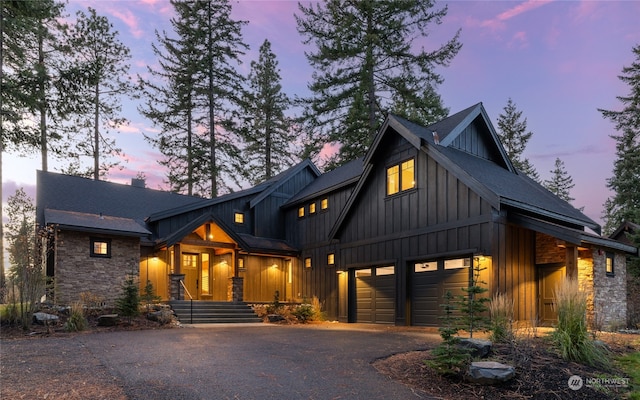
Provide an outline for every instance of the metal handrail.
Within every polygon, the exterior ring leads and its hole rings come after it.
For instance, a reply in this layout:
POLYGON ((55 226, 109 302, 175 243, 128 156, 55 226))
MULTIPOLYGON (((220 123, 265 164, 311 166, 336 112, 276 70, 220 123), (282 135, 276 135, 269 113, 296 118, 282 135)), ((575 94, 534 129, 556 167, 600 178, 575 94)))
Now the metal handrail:
POLYGON ((181 285, 184 289, 187 295, 189 296, 190 300, 190 323, 193 324, 193 298, 189 291, 185 285, 183 281, 184 280, 179 280, 179 281, 181 285))

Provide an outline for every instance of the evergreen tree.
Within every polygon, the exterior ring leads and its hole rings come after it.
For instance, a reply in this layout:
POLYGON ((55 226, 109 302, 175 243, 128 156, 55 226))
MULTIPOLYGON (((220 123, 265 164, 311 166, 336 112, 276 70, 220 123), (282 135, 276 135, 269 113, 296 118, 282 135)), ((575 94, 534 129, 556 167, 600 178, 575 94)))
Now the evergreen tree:
POLYGON ((116 300, 116 309, 121 316, 127 317, 129 325, 131 323, 132 319, 140 314, 140 302, 141 300, 139 290, 139 285, 135 278, 135 274, 133 272, 128 275, 121 287, 121 295, 116 300))
POLYGON ((230 191, 229 183, 240 184, 239 179, 243 162, 240 150, 237 145, 239 141, 233 121, 241 98, 242 77, 236 70, 240 56, 247 47, 241 40, 241 28, 246 22, 231 20, 231 6, 227 0, 214 0, 187 2, 171 0, 177 16, 170 20, 176 37, 171 37, 165 32, 156 34, 159 45, 153 44, 153 50, 159 60, 160 70, 148 69, 155 81, 140 80, 145 92, 146 101, 140 111, 162 130, 157 137, 146 136, 148 141, 158 148, 165 158, 159 163, 167 167, 169 183, 173 191, 216 197, 221 190, 230 191))
POLYGON ((531 131, 527 132, 527 118, 522 119, 522 111, 518 111, 514 102, 509 97, 507 105, 504 108, 504 113, 499 115, 497 123, 499 132, 498 135, 510 159, 515 167, 536 181, 541 182, 538 173, 528 159, 523 156, 527 144, 533 134, 531 131))
MULTIPOLYGON (((623 67, 622 74, 618 78, 629 86, 630 93, 625 96, 617 96, 623 107, 619 111, 599 109, 603 117, 614 123, 618 135, 610 135, 616 142, 616 158, 614 164, 612 177, 607 180, 607 187, 613 191, 613 195, 605 203, 604 217, 605 221, 604 232, 610 234, 624 221, 640 224, 640 86, 640 45, 636 45, 632 50, 635 58, 630 66, 623 67)), ((640 241, 633 242, 636 246, 640 246, 640 241)))
POLYGON ((286 94, 282 92, 280 72, 276 55, 272 52, 270 42, 266 39, 260 48, 258 61, 251 62, 251 71, 249 75, 249 89, 246 93, 244 103, 244 120, 242 132, 246 145, 244 149, 246 163, 245 172, 249 180, 253 185, 269 179, 287 167, 291 165, 294 158, 292 147, 295 137, 292 131, 292 120, 284 115, 291 102, 286 94))
POLYGON ((374 0, 351 2, 332 0, 325 3, 306 6, 299 4, 300 15, 296 15, 298 30, 304 38, 304 43, 316 45, 316 49, 305 54, 315 71, 309 87, 313 94, 305 102, 307 106, 303 117, 313 137, 308 139, 314 152, 320 151, 322 144, 329 143, 341 146, 332 164, 339 165, 364 154, 387 112, 392 109, 397 112, 408 113, 407 117, 420 117, 422 123, 427 124, 446 116, 448 112, 434 89, 444 80, 435 71, 436 67, 447 66, 460 49, 459 32, 448 42, 432 51, 417 49, 416 40, 427 38, 431 25, 440 24, 448 9, 432 10, 434 2, 430 0, 396 0, 381 2, 374 0))
POLYGON ((564 162, 560 160, 561 159, 556 157, 554 169, 550 171, 552 175, 551 179, 543 181, 543 184, 548 190, 567 202, 571 202, 575 199, 570 196, 570 191, 575 185, 572 178, 565 169, 564 162))
MULTIPOLYGON (((76 162, 80 163, 80 157, 87 156, 93 158, 93 167, 88 170, 96 181, 102 176, 118 163, 104 160, 109 156, 116 156, 121 153, 113 138, 108 136, 109 132, 127 123, 126 119, 120 116, 122 96, 133 96, 134 87, 128 77, 129 69, 130 51, 118 38, 118 32, 113 30, 113 26, 106 17, 97 15, 95 9, 89 8, 89 15, 81 11, 77 11, 77 21, 70 31, 68 41, 74 52, 74 62, 66 73, 77 78, 74 82, 67 81, 67 88, 73 88, 65 92, 72 94, 66 98, 69 109, 73 114, 73 124, 77 131, 75 156, 76 162)), ((80 167, 72 164, 71 168, 80 167)))
POLYGON ((6 226, 10 268, 9 275, 12 287, 17 287, 17 290, 12 290, 13 295, 10 301, 18 307, 20 321, 26 330, 31 322, 31 318, 37 304, 44 292, 44 275, 42 269, 42 264, 38 258, 38 245, 35 220, 35 205, 21 187, 13 196, 8 197, 7 211, 8 221, 6 226))

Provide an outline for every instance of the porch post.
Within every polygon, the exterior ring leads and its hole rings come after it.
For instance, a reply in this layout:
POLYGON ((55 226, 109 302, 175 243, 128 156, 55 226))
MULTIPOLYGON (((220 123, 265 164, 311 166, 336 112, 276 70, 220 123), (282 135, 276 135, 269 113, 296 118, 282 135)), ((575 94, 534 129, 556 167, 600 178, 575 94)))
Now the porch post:
POLYGON ((185 274, 173 273, 169 275, 170 281, 170 291, 169 296, 170 300, 184 300, 184 291, 180 282, 181 280, 184 281, 185 274))
POLYGON ((578 259, 578 246, 566 246, 566 274, 567 278, 578 279, 578 269, 577 265, 578 259))

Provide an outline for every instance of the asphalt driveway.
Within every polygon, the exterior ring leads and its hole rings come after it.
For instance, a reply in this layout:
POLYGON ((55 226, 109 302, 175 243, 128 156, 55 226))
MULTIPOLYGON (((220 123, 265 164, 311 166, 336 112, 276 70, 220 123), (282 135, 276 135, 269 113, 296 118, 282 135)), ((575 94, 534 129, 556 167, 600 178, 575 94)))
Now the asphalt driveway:
MULTIPOLYGON (((164 399, 398 399, 426 398, 420 393, 377 372, 371 364, 375 360, 397 353, 428 348, 438 341, 438 335, 419 330, 401 330, 350 324, 329 324, 302 326, 261 325, 237 325, 188 327, 177 329, 114 332, 76 335, 72 337, 9 341, 2 341, 2 384, 5 394, 11 389, 11 376, 33 373, 39 364, 42 368, 59 368, 55 385, 64 384, 74 374, 88 374, 108 386, 115 386, 125 398, 157 400, 164 399), (61 358, 47 367, 38 362, 38 354, 61 358), (16 361, 12 357, 25 358, 16 361)), ((105 388, 105 398, 110 394, 105 388)))

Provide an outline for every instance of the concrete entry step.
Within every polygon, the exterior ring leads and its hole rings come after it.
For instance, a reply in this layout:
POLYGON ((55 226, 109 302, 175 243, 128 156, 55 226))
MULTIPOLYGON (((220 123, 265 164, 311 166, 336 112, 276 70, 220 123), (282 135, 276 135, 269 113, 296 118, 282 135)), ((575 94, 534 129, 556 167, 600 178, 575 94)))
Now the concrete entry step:
POLYGON ((251 307, 245 303, 240 303, 213 301, 200 301, 181 300, 177 301, 170 301, 169 303, 179 321, 184 324, 221 323, 254 323, 262 321, 255 313, 251 307))

